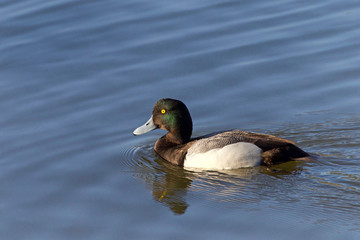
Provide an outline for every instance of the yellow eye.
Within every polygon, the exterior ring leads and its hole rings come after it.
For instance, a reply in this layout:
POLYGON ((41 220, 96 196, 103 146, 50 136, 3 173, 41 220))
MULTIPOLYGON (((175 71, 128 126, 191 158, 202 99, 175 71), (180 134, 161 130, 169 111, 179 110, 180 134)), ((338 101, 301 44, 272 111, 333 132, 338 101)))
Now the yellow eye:
POLYGON ((163 108, 161 111, 162 114, 165 114, 166 112, 165 108, 164 110, 163 108))

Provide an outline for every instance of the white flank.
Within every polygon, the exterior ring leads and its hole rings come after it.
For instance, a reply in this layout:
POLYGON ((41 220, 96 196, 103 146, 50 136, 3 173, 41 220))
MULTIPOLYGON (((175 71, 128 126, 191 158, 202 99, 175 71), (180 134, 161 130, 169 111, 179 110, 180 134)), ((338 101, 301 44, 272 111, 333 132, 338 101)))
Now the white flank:
POLYGON ((249 167, 253 167, 261 164, 261 158, 262 150, 254 144, 245 142, 240 142, 231 144, 221 148, 212 149, 206 152, 202 153, 188 153, 184 162, 184 168, 195 168, 219 170, 226 169, 235 169, 249 167))

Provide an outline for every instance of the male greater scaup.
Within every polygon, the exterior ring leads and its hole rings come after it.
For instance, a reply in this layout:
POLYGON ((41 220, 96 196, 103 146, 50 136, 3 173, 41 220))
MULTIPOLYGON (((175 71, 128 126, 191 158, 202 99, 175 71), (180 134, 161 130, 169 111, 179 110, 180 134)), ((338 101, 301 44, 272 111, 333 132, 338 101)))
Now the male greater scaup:
POLYGON ((224 131, 195 138, 191 138, 192 130, 193 126, 190 114, 185 104, 178 100, 168 98, 160 99, 154 106, 151 118, 143 125, 133 131, 133 135, 140 135, 158 128, 169 131, 155 143, 154 151, 164 159, 174 164, 188 168, 217 169, 233 169, 245 167, 251 167, 259 165, 269 165, 292 160, 311 160, 310 155, 296 146, 294 142, 271 135, 248 132, 237 130, 224 131))

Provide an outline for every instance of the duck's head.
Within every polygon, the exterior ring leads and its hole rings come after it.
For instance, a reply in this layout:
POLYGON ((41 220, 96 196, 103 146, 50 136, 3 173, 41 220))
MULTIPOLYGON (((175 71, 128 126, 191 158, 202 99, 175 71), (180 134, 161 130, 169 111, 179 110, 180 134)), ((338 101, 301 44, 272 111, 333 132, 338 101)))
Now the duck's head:
POLYGON ((189 112, 185 104, 178 100, 167 98, 163 99, 160 99, 155 105, 153 109, 152 115, 148 121, 143 125, 134 130, 133 133, 135 135, 140 135, 146 133, 150 131, 158 128, 163 129, 168 131, 168 134, 166 136, 168 140, 177 144, 182 144, 188 142, 191 136, 192 132, 192 120, 189 112))

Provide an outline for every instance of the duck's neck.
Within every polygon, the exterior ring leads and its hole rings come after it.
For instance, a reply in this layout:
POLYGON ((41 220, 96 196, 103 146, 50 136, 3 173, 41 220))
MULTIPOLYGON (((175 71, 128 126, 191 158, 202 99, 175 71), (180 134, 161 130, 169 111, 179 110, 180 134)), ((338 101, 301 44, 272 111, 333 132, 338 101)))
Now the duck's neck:
POLYGON ((177 145, 181 144, 185 144, 185 143, 189 142, 190 136, 191 138, 191 132, 189 135, 188 133, 186 134, 182 132, 171 131, 173 132, 168 132, 165 136, 166 140, 169 142, 173 143, 177 145))

